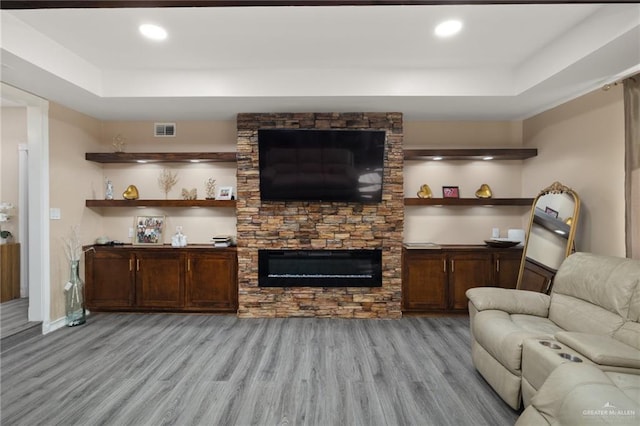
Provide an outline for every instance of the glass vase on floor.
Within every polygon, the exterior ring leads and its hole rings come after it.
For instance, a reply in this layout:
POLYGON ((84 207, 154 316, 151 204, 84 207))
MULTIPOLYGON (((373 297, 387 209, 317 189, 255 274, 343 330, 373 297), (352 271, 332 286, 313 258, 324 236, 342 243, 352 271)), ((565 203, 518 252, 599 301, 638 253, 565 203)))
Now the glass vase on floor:
POLYGON ((84 284, 79 275, 79 260, 70 261, 70 278, 64 288, 65 294, 65 307, 66 311, 65 324, 70 327, 80 325, 86 323, 86 316, 84 304, 84 284))

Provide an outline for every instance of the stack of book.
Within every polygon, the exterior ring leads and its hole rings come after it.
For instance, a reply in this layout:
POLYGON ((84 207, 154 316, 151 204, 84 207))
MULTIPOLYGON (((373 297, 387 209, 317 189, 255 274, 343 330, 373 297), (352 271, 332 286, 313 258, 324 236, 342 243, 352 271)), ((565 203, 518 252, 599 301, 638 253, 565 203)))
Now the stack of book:
POLYGON ((216 247, 229 247, 231 244, 231 236, 225 235, 217 235, 219 236, 214 236, 211 241, 213 242, 213 246, 216 247))

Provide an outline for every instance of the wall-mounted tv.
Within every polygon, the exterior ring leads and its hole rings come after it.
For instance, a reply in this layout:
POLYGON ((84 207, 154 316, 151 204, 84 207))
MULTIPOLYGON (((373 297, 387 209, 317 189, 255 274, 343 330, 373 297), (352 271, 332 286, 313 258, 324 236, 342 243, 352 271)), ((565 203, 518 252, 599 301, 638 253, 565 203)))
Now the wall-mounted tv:
POLYGON ((260 184, 261 201, 319 201, 380 202, 382 197, 383 171, 386 131, 366 130, 314 130, 292 129, 259 129, 258 134, 260 184))

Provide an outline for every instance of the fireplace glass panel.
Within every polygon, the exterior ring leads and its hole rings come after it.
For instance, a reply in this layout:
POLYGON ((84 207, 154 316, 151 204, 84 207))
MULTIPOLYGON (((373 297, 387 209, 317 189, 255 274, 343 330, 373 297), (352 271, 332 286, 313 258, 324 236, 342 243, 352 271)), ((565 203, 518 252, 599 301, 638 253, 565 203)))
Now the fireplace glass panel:
POLYGON ((378 287, 382 286, 381 273, 381 249, 373 250, 259 250, 259 287, 288 287, 301 286, 324 287, 378 287))

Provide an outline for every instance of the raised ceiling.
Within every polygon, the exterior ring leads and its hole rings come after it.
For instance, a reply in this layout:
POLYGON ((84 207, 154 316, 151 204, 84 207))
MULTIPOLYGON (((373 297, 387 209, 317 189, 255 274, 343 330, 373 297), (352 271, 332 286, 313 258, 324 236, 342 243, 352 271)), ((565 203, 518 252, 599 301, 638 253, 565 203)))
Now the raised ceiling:
POLYGON ((2 81, 102 120, 149 120, 232 119, 240 112, 329 111, 400 111, 410 120, 516 120, 526 118, 640 70, 640 4, 552 4, 246 7, 123 8, 2 10, 2 35, 0 42, 2 65, 2 81), (436 39, 432 30, 439 21, 454 18, 464 21, 462 33, 448 39, 436 39), (139 37, 138 25, 149 22, 163 25, 170 34, 165 42, 152 42, 139 37))

